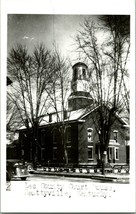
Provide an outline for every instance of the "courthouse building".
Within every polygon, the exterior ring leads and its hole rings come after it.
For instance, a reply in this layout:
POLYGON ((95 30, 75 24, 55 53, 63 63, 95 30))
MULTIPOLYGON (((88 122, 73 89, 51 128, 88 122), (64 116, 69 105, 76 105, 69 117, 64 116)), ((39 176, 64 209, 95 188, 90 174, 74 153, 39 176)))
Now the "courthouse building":
MULTIPOLYGON (((71 83, 71 93, 68 99, 68 109, 65 113, 64 121, 57 122, 57 115, 63 112, 57 112, 43 116, 43 120, 39 128, 38 133, 37 156, 38 162, 44 164, 51 164, 58 165, 64 162, 64 147, 62 143, 61 135, 59 131, 65 121, 65 144, 67 149, 68 157, 68 162, 71 164, 80 165, 84 164, 88 165, 92 164, 96 164, 100 157, 100 145, 98 135, 96 131, 94 121, 93 119, 97 113, 99 107, 94 105, 93 100, 89 92, 88 87, 88 68, 86 64, 79 62, 72 67, 73 71, 73 75, 71 83)), ((107 157, 108 162, 118 164, 122 164, 129 163, 129 148, 128 141, 129 139, 128 134, 129 130, 127 122, 119 116, 115 114, 115 121, 112 126, 110 139, 108 148, 107 157)), ((21 128, 19 131, 20 158, 31 161, 33 152, 34 146, 31 139, 27 140, 26 135, 26 129, 21 128)))

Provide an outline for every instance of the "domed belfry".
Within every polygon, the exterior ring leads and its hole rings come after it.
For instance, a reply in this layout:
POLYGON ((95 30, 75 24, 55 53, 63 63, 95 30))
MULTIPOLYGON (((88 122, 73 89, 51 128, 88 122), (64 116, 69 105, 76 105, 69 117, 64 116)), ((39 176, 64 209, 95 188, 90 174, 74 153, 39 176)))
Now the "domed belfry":
POLYGON ((86 107, 92 103, 92 98, 89 92, 88 72, 88 68, 86 64, 81 62, 77 62, 79 63, 74 64, 72 68, 73 71, 71 85, 71 93, 68 99, 68 106, 69 110, 76 110, 81 108, 85 108, 86 107))

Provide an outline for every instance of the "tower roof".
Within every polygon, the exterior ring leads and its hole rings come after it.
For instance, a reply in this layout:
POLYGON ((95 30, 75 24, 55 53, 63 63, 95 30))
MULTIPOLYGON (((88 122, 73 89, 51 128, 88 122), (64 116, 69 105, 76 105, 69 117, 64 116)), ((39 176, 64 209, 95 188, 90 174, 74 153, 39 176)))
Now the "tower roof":
POLYGON ((73 68, 77 66, 85 66, 87 69, 88 67, 85 63, 81 62, 78 62, 71 67, 73 68))

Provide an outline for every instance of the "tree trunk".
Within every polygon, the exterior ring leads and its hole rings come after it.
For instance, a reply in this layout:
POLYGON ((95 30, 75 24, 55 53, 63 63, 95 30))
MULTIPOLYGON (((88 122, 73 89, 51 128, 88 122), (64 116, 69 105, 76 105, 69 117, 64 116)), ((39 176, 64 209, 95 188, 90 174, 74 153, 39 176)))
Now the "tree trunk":
POLYGON ((107 155, 107 151, 104 151, 104 163, 107 164, 108 162, 108 161, 107 158, 108 160, 107 155))
POLYGON ((64 148, 65 161, 65 164, 68 165, 68 155, 67 150, 68 149, 64 148))
POLYGON ((105 175, 105 167, 103 159, 102 162, 102 175, 105 175))
POLYGON ((64 155, 65 165, 68 165, 68 155, 66 141, 66 132, 65 134, 66 128, 64 124, 63 125, 61 130, 62 142, 62 143, 64 151, 64 155))
POLYGON ((37 149, 38 145, 37 143, 38 137, 38 123, 36 122, 34 122, 33 129, 33 149, 34 147, 33 154, 33 163, 35 168, 38 160, 38 147, 37 149))
POLYGON ((107 153, 106 149, 103 153, 102 158, 102 175, 105 175, 105 163, 106 165, 108 161, 107 160, 107 153))

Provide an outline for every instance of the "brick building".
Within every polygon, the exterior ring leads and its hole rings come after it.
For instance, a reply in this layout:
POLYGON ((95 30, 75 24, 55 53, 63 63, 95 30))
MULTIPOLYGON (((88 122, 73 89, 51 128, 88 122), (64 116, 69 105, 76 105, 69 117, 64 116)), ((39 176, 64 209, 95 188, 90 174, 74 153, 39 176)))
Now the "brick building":
MULTIPOLYGON (((99 106, 94 106, 92 97, 89 92, 88 85, 88 67, 84 63, 78 62, 73 67, 73 75, 71 83, 71 93, 68 99, 68 109, 66 112, 65 117, 63 121, 57 122, 57 114, 62 114, 62 112, 53 113, 48 115, 43 116, 43 121, 40 126, 38 132, 38 140, 37 145, 32 144, 31 132, 29 138, 26 134, 26 129, 20 129, 19 132, 20 158, 31 161, 32 160, 33 150, 36 146, 37 161, 46 165, 50 163, 55 165, 64 164, 64 145, 62 145, 62 142, 60 130, 65 122, 65 143, 67 150, 68 158, 68 162, 72 164, 78 165, 91 164, 96 164, 100 159, 100 145, 98 135, 96 131, 93 119, 97 113, 99 106)), ((107 153, 107 158, 108 162, 115 164, 124 164, 129 162, 129 157, 128 134, 129 130, 128 125, 122 118, 116 115, 114 124, 112 126, 110 140, 107 153)))

